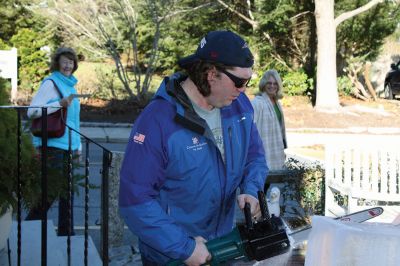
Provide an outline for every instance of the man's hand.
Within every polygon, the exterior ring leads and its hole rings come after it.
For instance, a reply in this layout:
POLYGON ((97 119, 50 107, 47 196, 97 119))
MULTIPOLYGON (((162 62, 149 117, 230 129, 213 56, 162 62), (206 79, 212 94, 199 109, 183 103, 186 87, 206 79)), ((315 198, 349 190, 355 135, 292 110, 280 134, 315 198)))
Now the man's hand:
POLYGON ((198 266, 206 263, 206 262, 211 260, 211 255, 207 249, 206 244, 205 246, 206 241, 203 237, 199 236, 197 236, 196 238, 195 236, 196 245, 194 250, 192 254, 185 262, 186 265, 193 266, 198 266))
POLYGON ((250 204, 251 214, 255 219, 259 219, 257 218, 261 217, 261 213, 258 199, 257 199, 251 195, 247 194, 241 194, 237 196, 237 201, 240 209, 244 210, 245 203, 249 203, 250 204))

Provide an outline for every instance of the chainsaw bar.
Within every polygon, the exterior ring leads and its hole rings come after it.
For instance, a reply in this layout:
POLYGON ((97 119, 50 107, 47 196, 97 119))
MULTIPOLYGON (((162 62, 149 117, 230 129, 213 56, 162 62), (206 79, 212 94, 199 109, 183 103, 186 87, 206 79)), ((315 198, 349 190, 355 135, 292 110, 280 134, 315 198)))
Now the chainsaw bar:
MULTIPOLYGON (((376 217, 382 214, 383 212, 383 208, 379 207, 375 207, 373 208, 372 208, 360 211, 345 215, 340 217, 334 218, 334 220, 338 220, 344 222, 350 222, 361 223, 368 220, 376 217)), ((292 246, 296 247, 299 244, 303 242, 308 239, 308 235, 310 234, 312 227, 311 225, 310 225, 303 228, 290 233, 287 235, 293 239, 292 246)))

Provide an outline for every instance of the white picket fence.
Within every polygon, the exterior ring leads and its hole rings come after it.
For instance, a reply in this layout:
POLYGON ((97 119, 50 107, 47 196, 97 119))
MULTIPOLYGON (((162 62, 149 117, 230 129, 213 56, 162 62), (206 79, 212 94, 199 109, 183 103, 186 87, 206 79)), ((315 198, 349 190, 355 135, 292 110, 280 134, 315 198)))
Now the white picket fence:
POLYGON ((400 210, 400 149, 399 145, 388 143, 381 144, 377 143, 355 143, 325 144, 325 186, 326 184, 325 193, 325 216, 337 216, 367 208, 371 206, 384 206, 385 211, 389 209, 394 210, 394 214, 400 210))

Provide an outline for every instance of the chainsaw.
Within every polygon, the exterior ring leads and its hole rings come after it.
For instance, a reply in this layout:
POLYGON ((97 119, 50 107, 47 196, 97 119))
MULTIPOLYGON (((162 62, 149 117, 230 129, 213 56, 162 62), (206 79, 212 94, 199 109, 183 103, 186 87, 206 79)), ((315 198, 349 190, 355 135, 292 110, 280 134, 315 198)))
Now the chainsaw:
MULTIPOLYGON (((261 220, 253 222, 250 210, 250 204, 246 203, 244 208, 245 222, 239 223, 235 229, 227 235, 208 241, 205 245, 213 258, 206 264, 212 266, 223 265, 238 259, 243 259, 247 261, 255 260, 260 261, 288 252, 290 249, 307 240, 309 234, 311 230, 311 225, 298 230, 291 232, 280 217, 270 216, 266 202, 264 192, 259 191, 258 196, 261 212, 261 220)), ((336 218, 336 219, 344 222, 349 221, 362 223, 362 222, 378 216, 383 213, 383 209, 379 207, 361 211, 336 218)), ((166 264, 172 266, 184 265, 183 261, 173 260, 166 264)))

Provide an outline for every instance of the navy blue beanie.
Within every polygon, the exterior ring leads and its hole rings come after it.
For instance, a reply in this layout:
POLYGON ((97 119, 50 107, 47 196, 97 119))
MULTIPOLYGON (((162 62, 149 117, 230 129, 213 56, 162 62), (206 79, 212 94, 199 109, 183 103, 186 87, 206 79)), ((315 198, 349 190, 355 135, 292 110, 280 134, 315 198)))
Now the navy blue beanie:
POLYGON ((200 60, 211 62, 221 63, 228 66, 241 67, 252 67, 254 63, 253 56, 246 42, 238 35, 231 31, 225 30, 223 31, 211 31, 202 39, 195 53, 195 54, 185 57, 179 60, 178 63, 181 68, 187 69, 196 62, 200 60))

